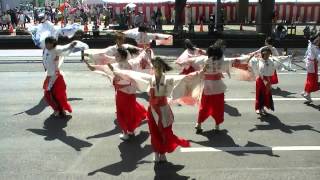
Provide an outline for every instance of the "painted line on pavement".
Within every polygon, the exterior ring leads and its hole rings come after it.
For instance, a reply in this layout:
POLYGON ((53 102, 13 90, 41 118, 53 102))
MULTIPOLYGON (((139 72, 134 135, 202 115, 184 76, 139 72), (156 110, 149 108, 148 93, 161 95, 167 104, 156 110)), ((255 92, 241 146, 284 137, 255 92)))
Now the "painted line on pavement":
MULTIPOLYGON (((273 101, 306 101, 306 99, 304 98, 273 98, 273 101)), ((255 98, 226 98, 225 101, 255 101, 255 98)), ((320 99, 320 98, 312 98, 313 101, 319 101, 320 99)))
POLYGON ((215 148, 211 147, 198 147, 184 148, 180 148, 180 151, 183 152, 241 152, 260 151, 320 151, 320 146, 276 146, 274 147, 219 147, 215 148))

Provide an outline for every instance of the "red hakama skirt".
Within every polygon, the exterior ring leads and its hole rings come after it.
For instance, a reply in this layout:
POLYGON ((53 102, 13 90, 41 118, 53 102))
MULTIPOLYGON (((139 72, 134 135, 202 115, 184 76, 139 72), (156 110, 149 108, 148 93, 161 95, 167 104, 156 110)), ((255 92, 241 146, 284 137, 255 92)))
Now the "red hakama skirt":
POLYGON ((190 66, 186 68, 182 68, 184 69, 180 72, 180 75, 186 75, 196 71, 194 68, 195 67, 190 66))
MULTIPOLYGON (((264 108, 262 107, 265 107, 274 111, 274 105, 271 92, 271 89, 264 84, 263 79, 259 76, 256 80, 256 95, 255 108, 256 110, 260 110, 264 108)), ((264 79, 269 81, 270 83, 270 78, 272 77, 264 77, 264 79)))
POLYGON ((270 83, 273 84, 278 84, 278 78, 276 70, 275 70, 273 74, 270 79, 270 83))
POLYGON ((153 148, 154 152, 161 154, 170 153, 174 151, 178 146, 186 147, 190 147, 190 143, 186 140, 178 137, 174 134, 173 133, 172 129, 172 125, 168 126, 169 127, 164 128, 160 120, 157 124, 153 116, 151 111, 151 107, 149 107, 147 116, 148 118, 148 124, 151 137, 151 144, 153 148))
POLYGON ((224 120, 224 93, 220 93, 222 94, 208 95, 206 95, 202 94, 200 106, 199 108, 198 123, 202 123, 203 122, 210 116, 211 116, 214 118, 216 125, 217 125, 221 124, 224 120))
POLYGON ((134 132, 135 129, 141 124, 142 120, 146 119, 146 115, 147 113, 143 105, 139 104, 136 100, 136 94, 128 94, 123 92, 119 90, 116 90, 115 98, 116 100, 116 111, 117 120, 121 128, 125 133, 130 132, 134 132))
MULTIPOLYGON (((173 134, 172 128, 172 124, 166 127, 163 127, 162 121, 162 117, 163 118, 161 113, 160 106, 163 106, 168 105, 167 98, 168 97, 163 96, 159 97, 155 97, 154 88, 150 89, 150 100, 149 98, 150 105, 148 109, 147 118, 148 116, 148 124, 151 137, 151 144, 155 152, 160 154, 169 153, 173 152, 178 146, 186 147, 190 147, 190 143, 187 140, 180 138, 173 134), (152 106, 159 119, 158 120, 158 124, 156 121, 153 116, 151 108, 151 106, 152 106)), ((170 106, 167 113, 171 113, 173 119, 173 115, 171 111, 171 110, 170 106)))
POLYGON ((319 90, 318 79, 318 65, 317 60, 313 61, 315 62, 314 68, 315 66, 315 72, 313 73, 307 73, 307 78, 305 82, 305 92, 309 93, 318 91, 319 90))
POLYGON ((55 81, 53 87, 52 85, 51 91, 47 91, 47 89, 49 81, 49 75, 45 80, 43 86, 44 92, 44 96, 47 103, 51 106, 53 110, 58 111, 63 111, 63 110, 67 111, 71 113, 72 112, 72 108, 70 104, 69 104, 67 100, 66 89, 66 85, 64 79, 62 75, 58 73, 56 81, 55 81))

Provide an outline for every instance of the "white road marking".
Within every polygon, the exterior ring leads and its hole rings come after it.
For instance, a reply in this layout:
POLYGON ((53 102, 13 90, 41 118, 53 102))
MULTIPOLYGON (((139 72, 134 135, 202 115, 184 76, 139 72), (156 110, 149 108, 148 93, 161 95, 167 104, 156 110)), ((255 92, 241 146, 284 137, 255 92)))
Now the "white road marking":
POLYGON ((217 148, 209 147, 196 147, 184 148, 180 148, 180 151, 183 152, 223 152, 221 151, 228 152, 241 152, 260 151, 320 151, 320 146, 277 146, 273 147, 215 147, 217 148))
MULTIPOLYGON (((306 101, 306 99, 304 98, 273 98, 273 101, 306 101)), ((255 101, 255 98, 226 98, 225 101, 255 101)), ((316 97, 318 98, 312 98, 313 101, 319 101, 320 99, 320 98, 316 97)))

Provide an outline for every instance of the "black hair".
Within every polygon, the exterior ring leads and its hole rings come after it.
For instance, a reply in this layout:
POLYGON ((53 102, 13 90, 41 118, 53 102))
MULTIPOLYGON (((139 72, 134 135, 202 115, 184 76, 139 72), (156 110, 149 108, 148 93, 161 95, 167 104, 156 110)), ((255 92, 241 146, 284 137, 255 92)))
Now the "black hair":
POLYGON ((56 39, 54 37, 50 36, 51 37, 47 37, 45 40, 45 44, 49 44, 47 43, 53 44, 53 47, 56 47, 58 43, 56 39))
POLYGON ((119 47, 117 50, 117 51, 122 58, 126 59, 128 55, 128 53, 126 49, 122 47, 119 47))
POLYGON ((190 39, 185 39, 184 44, 186 49, 193 50, 195 50, 195 47, 192 43, 190 39))
POLYGON ((155 58, 151 60, 152 64, 156 63, 157 62, 163 66, 163 72, 169 71, 173 69, 173 68, 166 63, 163 59, 159 57, 155 57, 155 58))
POLYGON ((265 47, 261 49, 261 53, 267 52, 272 53, 271 49, 269 47, 265 47))
POLYGON ((274 41, 270 36, 266 38, 265 41, 267 44, 272 45, 273 45, 274 41))
POLYGON ((215 43, 214 42, 214 46, 219 47, 222 49, 222 47, 223 49, 225 45, 226 47, 226 42, 225 41, 221 39, 217 39, 215 43))
POLYGON ((116 34, 115 38, 118 39, 125 40, 125 35, 124 34, 120 32, 116 32, 116 34))
POLYGON ((139 53, 139 49, 135 48, 128 47, 127 50, 130 54, 138 54, 139 53))
POLYGON ((312 35, 310 38, 310 40, 313 44, 315 40, 319 37, 320 37, 320 32, 315 35, 312 35))
POLYGON ((223 54, 223 52, 220 46, 211 45, 208 49, 207 52, 208 57, 211 58, 213 59, 211 60, 218 60, 222 58, 223 54))
POLYGON ((142 27, 141 25, 138 29, 138 32, 147 32, 148 30, 148 28, 147 27, 142 25, 142 27))

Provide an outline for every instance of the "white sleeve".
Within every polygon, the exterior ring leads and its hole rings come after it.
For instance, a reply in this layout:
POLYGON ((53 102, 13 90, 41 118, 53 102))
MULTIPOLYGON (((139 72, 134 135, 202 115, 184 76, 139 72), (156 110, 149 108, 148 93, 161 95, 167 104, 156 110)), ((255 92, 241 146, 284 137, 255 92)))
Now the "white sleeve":
POLYGON ((68 45, 58 45, 56 46, 56 50, 57 56, 66 56, 70 54, 72 50, 72 47, 71 49, 70 44, 66 44, 68 45))
POLYGON ((137 31, 128 31, 125 35, 127 36, 125 37, 131 38, 136 40, 138 36, 139 32, 137 31))
POLYGON ((130 44, 123 44, 122 46, 126 49, 131 48, 136 49, 134 48, 138 49, 142 49, 138 47, 130 44))
POLYGON ((253 57, 249 62, 248 64, 250 68, 251 67, 252 70, 255 75, 258 75, 259 73, 258 66, 259 60, 257 58, 253 57))
POLYGON ((116 70, 115 69, 114 74, 121 77, 122 79, 127 80, 131 82, 133 86, 137 87, 138 90, 142 92, 148 92, 149 88, 150 82, 152 79, 152 75, 151 75, 144 73, 134 71, 130 70, 116 70))
POLYGON ((274 47, 272 47, 272 56, 279 56, 279 54, 278 50, 274 47))
POLYGON ((316 48, 315 51, 315 52, 314 56, 316 60, 320 62, 320 48, 318 47, 314 47, 316 48))

